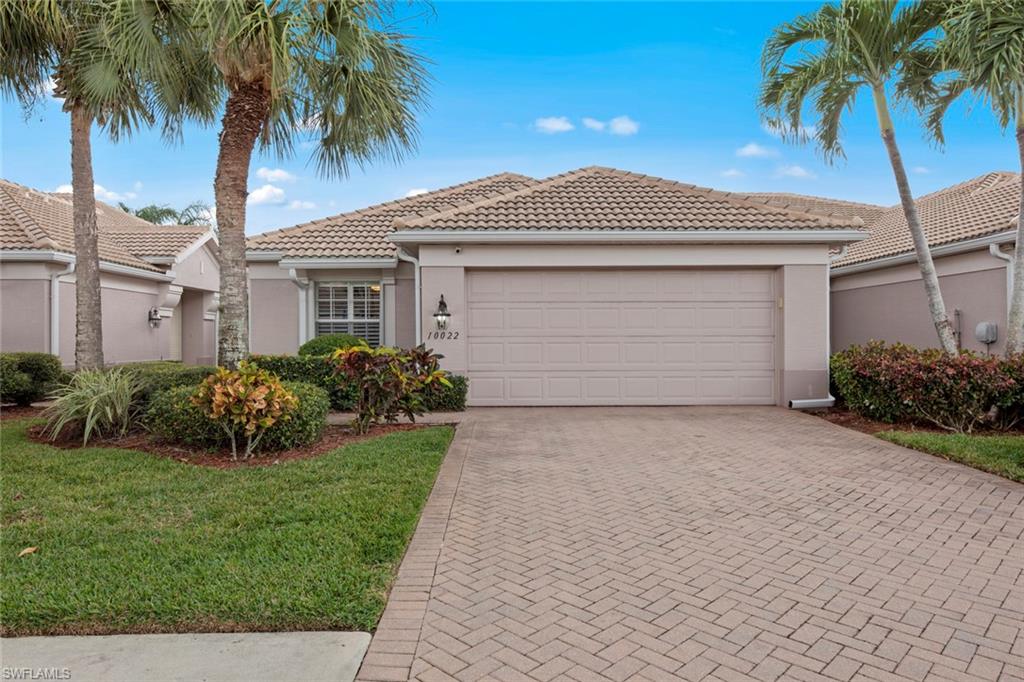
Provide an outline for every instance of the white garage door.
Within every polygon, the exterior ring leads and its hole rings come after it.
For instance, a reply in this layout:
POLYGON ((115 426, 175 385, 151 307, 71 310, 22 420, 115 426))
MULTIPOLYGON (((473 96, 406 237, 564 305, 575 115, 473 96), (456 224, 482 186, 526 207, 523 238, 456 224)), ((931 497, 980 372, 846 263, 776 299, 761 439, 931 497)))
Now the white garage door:
POLYGON ((467 272, 468 306, 467 345, 471 405, 774 404, 774 309, 773 276, 771 270, 675 269, 671 270, 484 270, 467 272))

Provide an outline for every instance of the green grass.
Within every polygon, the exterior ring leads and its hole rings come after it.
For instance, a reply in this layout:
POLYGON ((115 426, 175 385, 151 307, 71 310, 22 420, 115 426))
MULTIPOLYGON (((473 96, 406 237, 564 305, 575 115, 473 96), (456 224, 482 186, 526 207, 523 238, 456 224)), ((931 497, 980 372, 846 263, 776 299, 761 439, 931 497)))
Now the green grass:
POLYGON ((27 420, 15 420, 0 427, 0 485, 2 520, 0 531, 0 621, 5 634, 245 630, 346 629, 373 630, 384 607, 388 590, 453 433, 449 426, 402 432, 356 443, 316 458, 269 466, 223 470, 193 466, 144 453, 114 449, 59 450, 25 439, 27 420), (19 558, 20 550, 38 546, 38 552, 19 558))
POLYGON ((876 434, 881 438, 894 443, 933 454, 1019 482, 1024 483, 1024 436, 957 434, 948 434, 924 432, 889 431, 876 434))

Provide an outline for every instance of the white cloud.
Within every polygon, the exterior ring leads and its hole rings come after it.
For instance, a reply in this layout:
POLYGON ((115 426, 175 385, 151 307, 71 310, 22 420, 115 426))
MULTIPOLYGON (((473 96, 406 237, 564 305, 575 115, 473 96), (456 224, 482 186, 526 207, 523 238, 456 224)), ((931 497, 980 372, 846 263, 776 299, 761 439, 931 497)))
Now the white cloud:
POLYGON ((141 191, 143 187, 143 183, 142 182, 137 180, 133 184, 133 188, 136 192, 141 191))
POLYGON ((639 124, 628 116, 623 115, 611 119, 608 125, 610 133, 614 135, 627 136, 633 135, 637 133, 639 129, 639 124))
MULTIPOLYGON (((99 200, 113 203, 135 199, 138 195, 134 192, 127 192, 121 193, 110 190, 99 184, 94 184, 94 196, 99 200)), ((70 184, 62 184, 53 190, 54 193, 69 194, 73 193, 73 186, 70 184)))
POLYGON ((293 210, 307 210, 316 208, 316 204, 312 201, 300 200, 293 200, 288 204, 287 208, 293 210))
POLYGON ((285 194, 284 190, 271 184, 266 184, 250 192, 247 199, 247 203, 251 205, 270 204, 280 204, 284 202, 285 198, 285 194))
POLYGON ((554 134, 572 131, 574 127, 567 117, 562 116, 556 117, 545 117, 537 118, 534 123, 535 129, 539 132, 547 134, 554 134))
POLYGON ((604 130, 606 126, 605 122, 589 117, 584 117, 582 120, 584 127, 588 128, 588 129, 600 132, 604 130))
POLYGON ((812 172, 798 165, 782 165, 776 169, 776 177, 789 177, 803 179, 814 179, 818 176, 812 172))
POLYGON ((932 171, 928 168, 923 166, 916 166, 912 168, 912 172, 916 174, 928 174, 932 171))
POLYGON ((277 168, 272 169, 265 167, 260 167, 256 172, 257 177, 267 182, 294 182, 298 177, 283 169, 277 168))
POLYGON ((777 151, 771 148, 765 147, 756 143, 750 142, 742 147, 738 148, 735 153, 737 157, 746 158, 774 158, 779 155, 777 151))
POLYGON ((73 192, 73 186, 70 184, 63 184, 56 187, 53 191, 53 193, 64 194, 69 194, 73 192))
POLYGON ((409 190, 404 194, 404 198, 408 198, 428 193, 430 190, 426 188, 414 188, 409 190))
POLYGON ((745 173, 738 169, 734 168, 730 168, 722 172, 721 175, 722 177, 731 178, 737 178, 744 177, 745 173))

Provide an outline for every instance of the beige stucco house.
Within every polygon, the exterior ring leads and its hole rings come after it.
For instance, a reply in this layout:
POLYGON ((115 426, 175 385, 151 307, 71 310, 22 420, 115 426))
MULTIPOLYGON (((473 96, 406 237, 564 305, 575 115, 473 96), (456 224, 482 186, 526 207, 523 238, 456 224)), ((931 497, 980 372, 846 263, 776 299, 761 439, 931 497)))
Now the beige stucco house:
POLYGON ((445 368, 470 376, 470 405, 813 404, 828 402, 829 268, 832 251, 866 238, 863 219, 828 210, 780 208, 764 198, 727 193, 607 168, 590 167, 542 180, 504 174, 254 237, 249 244, 253 353, 294 352, 303 341, 319 333, 342 331, 366 337, 373 343, 408 345, 422 341, 444 355, 445 368), (450 317, 442 329, 434 316, 443 295, 450 317))
MULTIPOLYGON (((1020 174, 996 171, 918 198, 918 212, 930 244, 945 304, 955 325, 961 348, 1000 354, 1005 347, 1012 269, 1009 262, 1014 248, 1020 197, 1020 174), (993 344, 980 343, 974 332, 979 323, 992 322, 997 325, 997 338, 993 344)), ((907 224, 900 206, 884 207, 795 195, 761 194, 770 203, 796 209, 813 208, 863 218, 869 236, 838 254, 831 268, 831 321, 833 346, 836 350, 875 339, 926 347, 937 345, 907 224)))
MULTIPOLYGON (((214 360, 219 273, 215 237, 209 227, 181 226, 157 226, 97 200, 103 316, 104 354, 108 363, 171 359, 193 364, 211 364, 214 360)), ((71 195, 42 192, 0 179, 0 351, 43 351, 57 354, 66 366, 74 365, 75 325, 75 263, 71 195)))

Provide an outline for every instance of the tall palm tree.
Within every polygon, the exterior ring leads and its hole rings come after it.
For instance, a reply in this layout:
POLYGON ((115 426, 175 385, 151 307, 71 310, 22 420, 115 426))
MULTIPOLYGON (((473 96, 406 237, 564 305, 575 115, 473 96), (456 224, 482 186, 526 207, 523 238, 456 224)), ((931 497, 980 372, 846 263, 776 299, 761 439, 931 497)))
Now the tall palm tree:
MULTIPOLYGON (((1024 178, 1024 0, 955 0, 948 3, 942 21, 943 35, 935 49, 931 60, 920 60, 909 76, 922 85, 917 103, 927 109, 927 127, 935 140, 944 144, 943 120, 951 104, 965 93, 975 94, 991 107, 1001 128, 1015 127, 1021 173, 1024 178)), ((1007 355, 1024 352, 1024 181, 1020 193, 1015 251, 1011 266, 1013 286, 1010 296, 1006 348, 1007 355)))
MULTIPOLYGON (((379 159, 398 160, 416 144, 415 112, 423 100, 427 76, 421 60, 408 46, 406 37, 388 27, 390 3, 369 0, 170 0, 171 7, 187 16, 187 30, 164 30, 159 21, 149 25, 153 35, 134 38, 120 49, 131 51, 134 43, 160 44, 164 36, 183 41, 185 52, 201 52, 211 67, 213 82, 226 94, 214 185, 220 260, 219 364, 233 368, 248 352, 248 297, 245 254, 245 226, 250 160, 256 144, 283 157, 291 155, 295 142, 307 137, 315 141, 312 154, 319 172, 326 177, 346 176, 351 162, 360 164, 379 159)), ((131 14, 131 6, 142 0, 116 0, 115 16, 131 14)), ((153 78, 175 80, 176 72, 166 70, 153 78)), ((116 34, 126 36, 143 27, 134 24, 116 34)))
MULTIPOLYGON (((857 94, 865 87, 871 94, 881 136, 887 152, 905 217, 911 233, 931 316, 942 348, 951 355, 958 351, 954 328, 947 315, 932 257, 919 218, 907 175, 896 139, 887 90, 904 62, 919 59, 923 40, 938 24, 937 6, 926 2, 902 4, 894 0, 844 0, 837 5, 831 3, 776 28, 765 45, 762 58, 763 81, 758 102, 768 123, 783 132, 788 139, 804 139, 806 128, 802 125, 803 109, 810 102, 820 119, 813 132, 814 139, 828 162, 844 156, 840 135, 843 112, 852 109, 857 94)), ((896 96, 907 96, 900 89, 896 96)))

